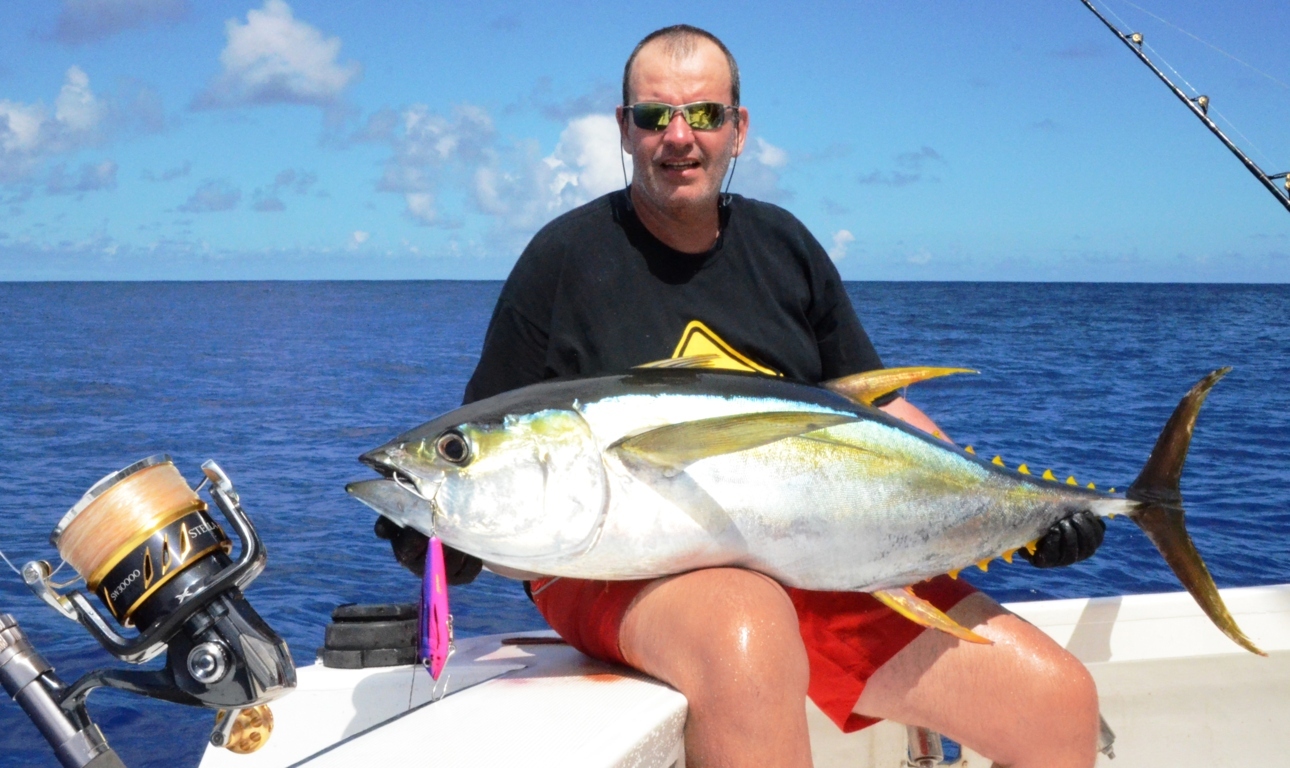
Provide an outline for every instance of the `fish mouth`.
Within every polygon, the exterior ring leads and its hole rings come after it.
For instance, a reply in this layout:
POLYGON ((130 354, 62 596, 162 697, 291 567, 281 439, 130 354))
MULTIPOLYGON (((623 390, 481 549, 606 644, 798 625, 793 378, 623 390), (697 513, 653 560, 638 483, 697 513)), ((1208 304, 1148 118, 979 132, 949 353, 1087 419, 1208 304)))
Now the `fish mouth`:
POLYGON ((377 479, 351 482, 345 486, 347 492, 375 511, 401 526, 411 527, 428 535, 434 534, 435 514, 437 510, 434 500, 445 478, 443 472, 436 472, 434 477, 425 478, 402 468, 400 458, 407 456, 403 444, 392 444, 375 449, 362 455, 360 461, 370 466, 384 477, 377 479))
POLYGON ((433 534, 434 502, 416 493, 403 483, 392 479, 373 479, 353 482, 346 485, 346 491, 368 507, 402 527, 410 527, 428 535, 433 534))

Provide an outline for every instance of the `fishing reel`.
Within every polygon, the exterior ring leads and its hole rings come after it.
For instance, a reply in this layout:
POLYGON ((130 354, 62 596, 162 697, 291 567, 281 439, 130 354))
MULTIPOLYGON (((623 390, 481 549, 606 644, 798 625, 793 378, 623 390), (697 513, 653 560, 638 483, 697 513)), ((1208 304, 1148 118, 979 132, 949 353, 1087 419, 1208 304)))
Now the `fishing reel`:
POLYGON ((36 595, 60 613, 82 625, 110 653, 121 661, 139 665, 167 651, 165 667, 158 670, 108 669, 92 671, 70 685, 62 684, 10 616, 0 615, 0 681, 34 721, 66 767, 120 765, 85 709, 86 696, 99 687, 113 688, 166 701, 221 710, 210 742, 240 752, 252 751, 264 742, 272 721, 266 703, 295 687, 295 670, 286 644, 253 610, 240 591, 263 571, 267 554, 229 478, 213 460, 201 465, 205 478, 194 491, 165 454, 146 458, 102 479, 62 518, 49 539, 106 609, 107 617, 79 589, 60 593, 48 561, 31 561, 22 568, 24 580, 36 595), (239 538, 240 552, 235 562, 231 557, 232 543, 197 493, 204 488, 239 538), (112 624, 138 631, 128 638, 112 624))

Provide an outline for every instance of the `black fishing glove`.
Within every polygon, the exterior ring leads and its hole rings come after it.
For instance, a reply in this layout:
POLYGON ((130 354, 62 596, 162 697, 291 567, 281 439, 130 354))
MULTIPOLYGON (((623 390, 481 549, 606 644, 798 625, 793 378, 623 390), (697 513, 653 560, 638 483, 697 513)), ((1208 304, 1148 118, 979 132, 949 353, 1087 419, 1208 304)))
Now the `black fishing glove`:
MULTIPOLYGON (((383 516, 378 516, 374 526, 374 533, 378 538, 390 541, 393 554, 398 562, 418 577, 424 576, 426 554, 428 545, 428 537, 412 528, 399 526, 383 516)), ((471 583, 482 570, 482 560, 445 546, 444 551, 445 567, 448 583, 453 586, 471 583)))
POLYGON ((1106 525, 1101 518, 1086 510, 1082 510, 1053 524, 1039 540, 1032 556, 1025 547, 1016 553, 1031 562, 1035 567, 1044 568, 1067 566, 1092 556, 1103 541, 1106 525))

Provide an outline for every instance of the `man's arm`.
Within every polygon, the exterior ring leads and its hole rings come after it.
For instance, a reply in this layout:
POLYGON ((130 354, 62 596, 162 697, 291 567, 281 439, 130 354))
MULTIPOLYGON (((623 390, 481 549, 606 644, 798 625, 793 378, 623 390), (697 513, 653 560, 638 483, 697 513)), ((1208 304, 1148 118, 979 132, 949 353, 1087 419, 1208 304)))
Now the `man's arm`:
POLYGON ((951 443, 953 443, 935 423, 935 422, 917 407, 902 397, 897 397, 879 408, 885 412, 933 436, 951 443))
MULTIPOLYGON (((1089 511, 1080 511, 1053 524, 1047 532, 1038 541, 1034 554, 1023 548, 1017 554, 1037 567, 1045 568, 1069 565, 1092 556, 1103 541, 1106 523, 1089 511)), ((885 412, 931 435, 947 442, 952 442, 936 424, 918 408, 901 396, 880 407, 885 412)))

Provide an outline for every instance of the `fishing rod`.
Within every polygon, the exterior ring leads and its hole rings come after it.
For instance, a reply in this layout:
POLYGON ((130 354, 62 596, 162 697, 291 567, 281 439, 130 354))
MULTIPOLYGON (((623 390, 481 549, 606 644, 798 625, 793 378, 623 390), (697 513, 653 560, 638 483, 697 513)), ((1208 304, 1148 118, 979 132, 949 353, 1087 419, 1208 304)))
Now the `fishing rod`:
POLYGON ((1121 40, 1189 109, 1246 167, 1278 200, 1290 212, 1290 171, 1270 175, 1265 172, 1225 135, 1223 131, 1208 117, 1209 97, 1202 94, 1193 99, 1189 97, 1168 78, 1150 59, 1142 49, 1144 39, 1142 34, 1137 32, 1126 34, 1113 25, 1089 0, 1080 0, 1097 18, 1121 40), (1276 180, 1282 180, 1282 185, 1275 184, 1276 180))

